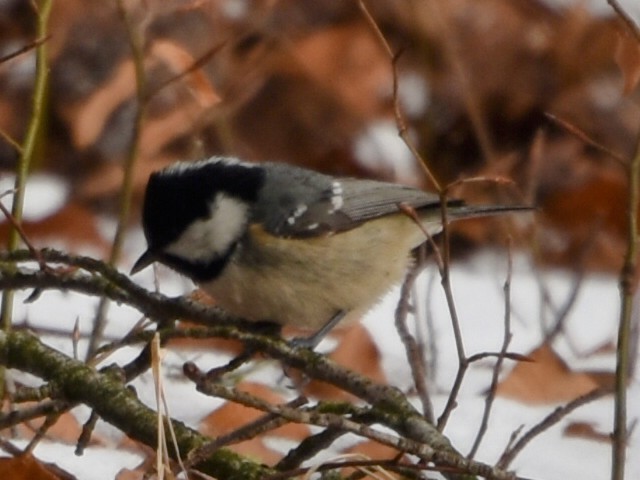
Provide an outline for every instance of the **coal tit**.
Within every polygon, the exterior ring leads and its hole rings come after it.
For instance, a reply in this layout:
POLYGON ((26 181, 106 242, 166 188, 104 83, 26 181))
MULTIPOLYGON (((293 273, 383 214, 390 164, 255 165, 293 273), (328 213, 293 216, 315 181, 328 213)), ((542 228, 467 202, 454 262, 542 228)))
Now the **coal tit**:
MULTIPOLYGON (((177 163, 151 175, 144 198, 142 221, 148 248, 135 264, 132 274, 157 261, 190 278, 228 312, 252 321, 267 321, 317 330, 334 322, 359 318, 404 277, 411 260, 411 251, 426 241, 425 232, 401 209, 402 204, 415 210, 425 230, 433 235, 442 230, 440 197, 411 187, 370 180, 334 177, 290 165, 275 163, 250 164, 226 157, 214 157, 203 161, 177 163)), ((528 208, 499 206, 471 207, 452 199, 447 208, 449 218, 454 219, 528 208)))

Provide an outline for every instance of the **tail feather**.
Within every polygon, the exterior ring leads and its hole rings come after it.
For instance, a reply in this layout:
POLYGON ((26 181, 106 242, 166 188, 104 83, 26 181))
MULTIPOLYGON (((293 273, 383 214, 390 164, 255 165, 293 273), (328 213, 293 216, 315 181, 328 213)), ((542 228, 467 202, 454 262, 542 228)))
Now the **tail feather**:
MULTIPOLYGON (((455 221, 463 219, 476 218, 503 214, 535 211, 536 207, 525 205, 467 205, 459 201, 447 202, 447 207, 446 212, 448 221, 455 221)), ((417 210, 418 219, 422 226, 423 232, 429 235, 435 235, 442 231, 442 212, 439 205, 431 205, 427 208, 417 210)), ((415 247, 424 242, 424 236, 417 236, 415 247)))
POLYGON ((451 220, 456 220, 505 214, 509 213, 524 212, 532 212, 536 210, 535 206, 521 205, 465 205, 453 206, 447 208, 447 217, 451 220))

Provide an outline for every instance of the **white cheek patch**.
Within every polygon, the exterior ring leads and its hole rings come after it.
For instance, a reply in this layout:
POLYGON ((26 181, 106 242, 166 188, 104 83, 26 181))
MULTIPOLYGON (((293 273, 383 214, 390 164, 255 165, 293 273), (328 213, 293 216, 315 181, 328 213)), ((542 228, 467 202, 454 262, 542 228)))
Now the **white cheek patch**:
POLYGON ((167 246, 164 250, 168 253, 187 260, 205 262, 212 260, 224 254, 242 235, 247 225, 248 205, 240 200, 223 193, 218 193, 210 206, 210 213, 207 218, 194 221, 182 234, 178 239, 167 246))

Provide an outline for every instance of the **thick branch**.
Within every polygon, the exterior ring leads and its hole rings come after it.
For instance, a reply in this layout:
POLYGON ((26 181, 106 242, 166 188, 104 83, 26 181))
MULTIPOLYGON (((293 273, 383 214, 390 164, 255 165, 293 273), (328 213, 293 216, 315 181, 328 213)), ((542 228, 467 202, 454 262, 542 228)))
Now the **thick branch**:
MULTIPOLYGON (((46 381, 52 382, 59 397, 72 402, 80 402, 89 406, 105 420, 118 428, 132 438, 150 446, 156 445, 157 413, 141 403, 133 391, 128 388, 113 375, 100 373, 81 362, 73 359, 43 344, 33 335, 27 332, 12 331, 7 333, 0 331, 0 361, 3 365, 36 375, 46 381)), ((262 478, 273 471, 222 448, 197 467, 204 472, 219 478, 234 480, 262 478)), ((177 443, 183 457, 192 450, 205 444, 208 439, 180 422, 172 420, 173 427, 176 433, 177 443)))
MULTIPOLYGON (((366 377, 341 367, 326 357, 307 349, 296 348, 280 338, 254 332, 248 322, 242 322, 222 313, 219 309, 204 307, 181 297, 172 299, 146 290, 131 282, 128 278, 98 261, 85 257, 74 257, 50 250, 42 250, 39 254, 45 262, 62 264, 72 268, 28 270, 23 268, 3 268, 2 262, 16 262, 32 260, 30 252, 21 252, 8 255, 0 255, 0 289, 68 289, 96 296, 105 295, 115 301, 132 306, 153 320, 187 319, 192 322, 208 326, 204 333, 209 336, 238 340, 251 350, 281 361, 288 366, 301 370, 309 377, 329 383, 370 403, 380 417, 380 422, 397 432, 402 437, 423 444, 433 450, 432 461, 437 465, 496 479, 514 478, 511 474, 480 463, 467 460, 452 447, 449 441, 412 406, 401 391, 391 386, 377 384, 366 377)), ((42 371, 32 371, 37 365, 26 364, 17 367, 48 379, 52 378, 47 368, 42 371)), ((105 420, 112 421, 99 408, 84 398, 83 402, 95 408, 105 420)), ((78 369, 85 373, 99 374, 76 361, 78 369)), ((101 393, 99 399, 110 398, 109 405, 115 403, 112 394, 101 393)), ((155 439, 155 431, 139 434, 148 439, 155 439)), ((65 392, 65 398, 74 401, 77 397, 74 392, 65 392)), ((68 385, 72 387, 86 382, 80 381, 68 385)), ((133 397, 123 397, 130 402, 133 397)), ((449 478, 462 478, 454 475, 449 478)), ((120 427, 121 422, 113 424, 120 427)), ((224 475, 220 478, 232 478, 224 475)))

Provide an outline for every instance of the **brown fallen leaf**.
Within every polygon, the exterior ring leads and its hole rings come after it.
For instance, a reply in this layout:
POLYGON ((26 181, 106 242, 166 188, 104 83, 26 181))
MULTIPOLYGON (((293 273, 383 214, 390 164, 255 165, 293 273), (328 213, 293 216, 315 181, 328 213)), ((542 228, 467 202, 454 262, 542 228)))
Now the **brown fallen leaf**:
POLYGON ((390 94, 392 86, 392 73, 389 67, 389 57, 367 24, 363 22, 337 26, 317 31, 296 43, 290 51, 291 57, 284 56, 284 68, 295 66, 315 81, 318 87, 330 92, 352 112, 368 119, 377 114, 388 112, 390 94))
POLYGON ((572 371, 567 365, 549 345, 543 344, 526 355, 532 361, 518 363, 513 369, 499 384, 497 390, 497 395, 517 400, 527 404, 544 404, 570 401, 596 388, 600 385, 587 373, 572 371))
MULTIPOLYGON (((398 450, 374 441, 363 441, 344 451, 344 453, 351 454, 355 454, 373 460, 392 460, 398 457, 398 450)), ((390 477, 388 478, 400 478, 392 475, 391 472, 386 472, 390 477)), ((350 472, 348 470, 342 473, 346 475, 350 472)))
MULTIPOLYGON (((46 245, 46 243, 54 240, 59 243, 63 243, 68 248, 73 249, 80 247, 91 246, 105 252, 109 251, 109 244, 99 231, 97 216, 90 209, 75 201, 70 201, 58 211, 47 217, 37 221, 26 221, 22 223, 22 227, 30 241, 34 242, 35 246, 46 245)), ((6 221, 0 224, 0 241, 5 242, 8 237, 10 225, 6 221)))
MULTIPOLYGON (((139 444, 140 449, 145 453, 145 457, 139 465, 133 468, 123 468, 115 475, 115 480, 141 480, 149 478, 156 478, 148 474, 155 471, 156 465, 155 461, 156 459, 156 451, 144 445, 139 444)), ((136 443, 129 439, 127 442, 136 443)))
MULTIPOLYGON (((239 428, 264 416, 264 412, 231 402, 226 402, 225 404, 210 414, 200 423, 200 432, 215 437, 227 434, 239 428)), ((275 463, 283 456, 279 453, 269 448, 263 441, 263 435, 248 440, 228 445, 230 449, 238 453, 255 457, 268 464, 275 463)), ((243 391, 252 394, 273 404, 282 404, 286 401, 268 386, 248 382, 239 385, 238 388, 243 391)), ((311 433, 308 427, 304 425, 289 423, 268 432, 268 436, 276 436, 292 440, 300 441, 311 433)))
POLYGON ((585 422, 571 422, 564 428, 563 433, 565 436, 585 439, 606 443, 611 443, 611 434, 608 432, 604 432, 597 430, 593 424, 585 422))
MULTIPOLYGON (((60 415, 55 424, 48 428, 45 437, 54 441, 60 442, 71 445, 76 443, 81 433, 81 427, 74 415, 68 411, 60 415)), ((17 435, 21 438, 30 440, 34 437, 35 433, 42 425, 44 421, 44 417, 40 417, 21 424, 17 425, 17 435)), ((104 441, 95 432, 91 439, 91 444, 104 444, 104 441)), ((24 402, 19 405, 19 409, 29 409, 37 404, 34 402, 24 402)))
POLYGON ((71 480, 76 478, 72 475, 53 464, 46 464, 29 454, 25 454, 10 458, 0 458, 0 478, 14 480, 71 480))
POLYGON ((626 29, 621 29, 618 36, 615 54, 615 60, 624 78, 624 94, 627 95, 635 90, 640 80, 640 46, 635 38, 628 33, 626 29))
POLYGON ((115 480, 141 480, 145 478, 146 472, 140 470, 122 469, 116 474, 115 480))

